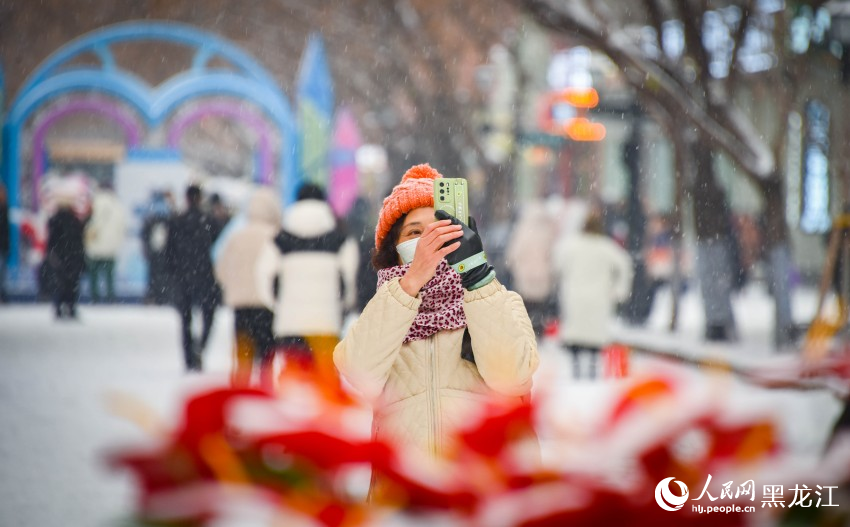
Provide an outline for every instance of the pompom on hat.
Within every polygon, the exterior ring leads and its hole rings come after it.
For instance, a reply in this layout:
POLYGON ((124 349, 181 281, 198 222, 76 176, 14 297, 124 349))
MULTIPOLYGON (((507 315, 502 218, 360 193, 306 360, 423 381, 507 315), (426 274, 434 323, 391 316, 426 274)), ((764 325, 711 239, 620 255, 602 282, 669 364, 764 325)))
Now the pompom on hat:
POLYGON ((394 187, 389 196, 384 199, 377 224, 375 238, 376 248, 380 248, 383 241, 397 220, 404 215, 417 208, 434 206, 433 193, 433 179, 444 177, 428 164, 420 164, 412 167, 404 174, 400 183, 394 187))

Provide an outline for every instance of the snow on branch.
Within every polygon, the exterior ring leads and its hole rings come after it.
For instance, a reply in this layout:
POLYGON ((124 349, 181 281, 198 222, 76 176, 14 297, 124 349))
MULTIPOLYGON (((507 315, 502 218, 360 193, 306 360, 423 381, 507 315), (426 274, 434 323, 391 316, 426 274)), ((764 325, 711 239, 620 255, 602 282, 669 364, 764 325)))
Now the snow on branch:
POLYGON ((763 179, 771 176, 776 169, 776 160, 772 151, 767 144, 762 138, 749 119, 744 118, 743 112, 727 104, 723 108, 726 122, 736 131, 736 135, 740 137, 743 142, 746 149, 752 153, 752 166, 748 168, 751 173, 763 179))

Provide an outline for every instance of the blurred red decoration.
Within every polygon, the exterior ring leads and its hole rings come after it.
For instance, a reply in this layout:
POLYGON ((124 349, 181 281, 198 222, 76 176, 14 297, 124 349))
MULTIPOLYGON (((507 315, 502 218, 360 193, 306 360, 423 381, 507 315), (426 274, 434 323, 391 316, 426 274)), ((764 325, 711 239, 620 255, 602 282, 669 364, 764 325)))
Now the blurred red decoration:
MULTIPOLYGON (((676 512, 664 511, 654 500, 655 485, 672 475, 688 485, 694 498, 713 474, 711 493, 718 497, 720 484, 745 473, 755 476, 765 467, 777 468, 782 461, 783 448, 771 421, 758 417, 730 420, 716 397, 693 402, 691 382, 673 377, 657 376, 630 380, 613 402, 600 424, 581 438, 566 436, 556 439, 563 448, 578 455, 573 462, 544 466, 526 447, 537 444, 534 425, 540 407, 528 402, 518 405, 492 401, 458 435, 446 457, 429 464, 399 446, 356 436, 347 425, 353 412, 364 411, 352 399, 343 399, 305 380, 283 379, 279 393, 250 389, 213 389, 187 400, 180 425, 155 447, 122 449, 108 456, 114 466, 132 469, 140 483, 139 519, 151 525, 208 526, 221 515, 222 504, 246 491, 277 513, 277 525, 300 522, 331 527, 398 524, 414 517, 422 525, 447 521, 458 526, 665 525, 744 526, 753 520, 747 513, 699 514, 689 505, 676 512), (379 500, 368 505, 350 494, 342 482, 348 468, 367 465, 389 486, 379 500), (702 448, 684 457, 678 445, 689 434, 698 434, 702 448), (628 477, 623 477, 622 466, 628 466, 628 477)), ((754 505, 748 497, 697 502, 703 505, 754 505)), ((770 526, 777 516, 762 515, 759 520, 770 526)))

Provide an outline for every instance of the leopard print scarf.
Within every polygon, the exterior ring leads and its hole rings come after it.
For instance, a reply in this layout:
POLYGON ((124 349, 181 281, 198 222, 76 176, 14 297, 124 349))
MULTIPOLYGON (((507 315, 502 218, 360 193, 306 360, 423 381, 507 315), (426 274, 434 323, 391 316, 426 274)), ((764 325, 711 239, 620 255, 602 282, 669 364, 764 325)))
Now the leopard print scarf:
MULTIPOLYGON (((411 341, 425 339, 440 331, 458 329, 466 327, 467 323, 463 307, 464 290, 462 286, 460 275, 456 272, 443 260, 437 268, 435 276, 421 289, 419 296, 422 300, 417 314, 403 342, 407 343, 411 341)), ((411 266, 407 264, 378 270, 378 288, 391 279, 403 277, 411 266)))

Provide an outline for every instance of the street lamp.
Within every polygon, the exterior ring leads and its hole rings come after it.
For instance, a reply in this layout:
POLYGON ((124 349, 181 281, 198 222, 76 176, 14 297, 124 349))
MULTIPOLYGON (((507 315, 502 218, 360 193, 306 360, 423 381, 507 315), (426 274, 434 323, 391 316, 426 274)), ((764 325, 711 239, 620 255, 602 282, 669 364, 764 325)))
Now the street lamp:
POLYGON ((833 39, 842 45, 842 81, 847 84, 850 84, 850 1, 846 0, 832 0, 824 6, 829 13, 831 18, 830 27, 830 34, 833 39))

